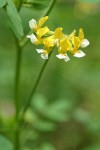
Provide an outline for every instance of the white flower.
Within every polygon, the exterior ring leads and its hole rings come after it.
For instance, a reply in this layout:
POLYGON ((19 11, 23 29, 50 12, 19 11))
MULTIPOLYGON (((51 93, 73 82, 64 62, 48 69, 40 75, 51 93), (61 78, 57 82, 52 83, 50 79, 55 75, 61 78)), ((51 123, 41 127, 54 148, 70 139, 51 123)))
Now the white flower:
POLYGON ((70 60, 70 59, 67 54, 59 54, 55 56, 60 59, 64 59, 65 62, 66 60, 66 62, 70 60))
POLYGON ((39 41, 38 40, 34 34, 30 34, 32 35, 27 35, 27 39, 28 37, 34 45, 35 44, 39 41))
POLYGON ((37 24, 35 19, 33 19, 29 21, 29 25, 30 29, 34 30, 35 29, 37 28, 37 24))
POLYGON ((80 58, 85 56, 86 55, 83 51, 79 50, 73 55, 76 57, 80 58))
POLYGON ((36 49, 37 52, 40 53, 42 58, 44 59, 48 59, 48 54, 46 50, 42 49, 36 49))
POLYGON ((83 48, 87 47, 90 43, 87 39, 83 39, 81 43, 81 47, 83 48))

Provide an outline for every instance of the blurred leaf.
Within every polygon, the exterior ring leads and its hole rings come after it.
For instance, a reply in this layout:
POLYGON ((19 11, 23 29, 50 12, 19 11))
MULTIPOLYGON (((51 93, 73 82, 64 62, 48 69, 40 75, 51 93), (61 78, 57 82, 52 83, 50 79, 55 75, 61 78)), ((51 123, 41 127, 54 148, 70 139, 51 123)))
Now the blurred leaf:
POLYGON ((80 122, 84 124, 85 123, 89 123, 89 122, 91 119, 88 113, 89 112, 85 112, 87 111, 81 109, 77 109, 75 113, 74 111, 74 115, 73 113, 75 119, 79 122, 80 122))
POLYGON ((41 147, 41 149, 39 150, 55 150, 54 146, 52 144, 48 143, 44 143, 41 147))
POLYGON ((40 131, 47 132, 48 131, 52 131, 56 129, 56 127, 55 123, 54 123, 47 121, 43 120, 39 120, 36 122, 35 123, 34 127, 40 131))
POLYGON ((7 0, 8 5, 6 6, 7 10, 7 13, 11 22, 11 26, 14 33, 15 33, 16 37, 20 39, 24 34, 23 32, 23 28, 22 24, 21 19, 18 12, 17 11, 17 10, 12 0, 7 0))
POLYGON ((6 0, 0 0, 0 8, 4 6, 6 4, 6 0))
POLYGON ((11 142, 4 137, 0 135, 0 149, 3 150, 13 150, 13 147, 11 142))
POLYGON ((46 98, 41 95, 38 95, 34 96, 34 98, 32 102, 33 109, 34 111, 34 107, 36 111, 37 109, 37 111, 42 113, 46 111, 45 110, 47 107, 47 100, 45 99, 46 98))
POLYGON ((100 0, 79 0, 82 2, 94 2, 95 3, 100 2, 100 0))
POLYGON ((38 118, 37 114, 35 113, 30 109, 28 109, 28 110, 25 114, 24 118, 26 122, 30 123, 34 123, 34 120, 35 122, 38 118))
POLYGON ((83 150, 100 150, 100 145, 93 145, 91 146, 90 146, 86 148, 82 149, 83 150))
POLYGON ((51 119, 55 121, 64 121, 68 119, 69 117, 66 112, 66 110, 67 112, 70 107, 70 105, 68 101, 62 99, 57 101, 56 101, 52 103, 49 107, 46 112, 46 116, 50 119, 51 119))
POLYGON ((28 0, 24 1, 24 6, 29 7, 31 7, 35 9, 39 10, 49 7, 49 2, 51 5, 51 1, 49 0, 28 0))

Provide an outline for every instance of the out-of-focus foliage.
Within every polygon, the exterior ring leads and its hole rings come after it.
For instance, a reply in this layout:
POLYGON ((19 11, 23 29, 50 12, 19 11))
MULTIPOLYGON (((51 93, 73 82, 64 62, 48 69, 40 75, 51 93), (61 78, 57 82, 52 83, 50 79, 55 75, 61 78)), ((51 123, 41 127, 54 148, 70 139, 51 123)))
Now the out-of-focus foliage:
POLYGON ((5 150, 13 150, 13 147, 11 142, 6 139, 2 136, 0 134, 0 149, 5 150))
POLYGON ((0 3, 0 7, 2 7, 6 4, 6 0, 1 0, 0 3))
MULTIPOLYGON (((50 59, 39 86, 36 94, 33 98, 32 104, 30 108, 25 115, 24 122, 21 126, 22 131, 21 136, 22 150, 31 150, 35 149, 44 150, 99 150, 100 148, 100 49, 100 33, 99 29, 100 25, 100 6, 96 3, 86 3, 86 1, 81 1, 59 0, 50 16, 48 23, 51 28, 54 29, 59 26, 63 27, 65 32, 69 34, 73 29, 78 29, 83 26, 86 38, 88 38, 90 42, 90 46, 85 50, 86 56, 82 59, 77 59, 71 56, 70 55, 71 59, 68 63, 55 59, 54 55, 55 51, 53 53, 50 59)), ((9 28, 8 18, 3 9, 0 9, 0 133, 6 136, 13 144, 14 136, 14 130, 13 125, 14 119, 13 92, 14 84, 13 84, 15 73, 16 51, 15 42, 12 34, 9 28)), ((35 48, 32 44, 28 44, 23 51, 23 57, 21 66, 20 91, 20 103, 22 108, 24 106, 29 96, 36 79, 39 71, 41 67, 44 62, 38 55, 35 50, 35 48)), ((28 25, 28 21, 33 18, 38 19, 44 13, 51 1, 43 0, 33 0, 31 5, 31 9, 29 9, 29 4, 25 3, 30 1, 24 1, 22 10, 21 10, 20 14, 24 28, 25 33, 28 34, 29 29, 28 25)), ((6 5, 3 2, 0 6, 6 5)))
POLYGON ((13 30, 15 34, 19 39, 24 35, 23 31, 23 27, 22 24, 21 19, 14 4, 13 1, 9 0, 7 0, 7 6, 6 7, 8 16, 9 16, 11 23, 12 30, 13 30))

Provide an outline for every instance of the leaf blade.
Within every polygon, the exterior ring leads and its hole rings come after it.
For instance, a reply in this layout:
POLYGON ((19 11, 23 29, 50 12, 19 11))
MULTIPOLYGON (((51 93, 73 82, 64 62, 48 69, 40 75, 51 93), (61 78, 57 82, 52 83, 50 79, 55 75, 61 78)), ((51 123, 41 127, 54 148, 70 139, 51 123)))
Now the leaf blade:
POLYGON ((1 8, 6 4, 6 0, 0 0, 0 8, 1 8))
POLYGON ((7 0, 7 4, 6 9, 7 9, 7 13, 10 19, 12 29, 17 38, 20 39, 22 37, 23 37, 24 34, 23 29, 22 22, 18 12, 17 11, 17 10, 12 0, 7 0))

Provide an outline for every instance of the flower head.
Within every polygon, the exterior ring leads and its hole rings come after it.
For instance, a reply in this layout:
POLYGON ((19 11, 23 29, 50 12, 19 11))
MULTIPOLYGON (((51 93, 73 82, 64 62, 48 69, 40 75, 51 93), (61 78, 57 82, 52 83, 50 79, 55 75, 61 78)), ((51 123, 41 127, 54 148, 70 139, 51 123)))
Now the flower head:
POLYGON ((42 27, 44 23, 45 23, 48 18, 48 16, 46 16, 42 18, 37 23, 35 19, 30 20, 29 23, 30 28, 34 31, 34 35, 33 32, 31 35, 27 35, 27 38, 29 38, 33 44, 38 45, 42 44, 44 48, 38 49, 35 50, 40 54, 43 59, 48 59, 49 57, 50 52, 53 51, 54 47, 57 47, 58 51, 58 54, 55 56, 59 59, 62 59, 67 62, 67 61, 71 60, 70 59, 67 54, 67 52, 71 52, 73 55, 74 56, 80 58, 86 55, 85 54, 80 48, 84 48, 88 46, 89 45, 89 41, 85 38, 84 37, 84 33, 82 28, 79 29, 79 32, 77 37, 76 34, 76 30, 72 30, 74 31, 72 33, 68 35, 63 33, 63 28, 61 27, 56 28, 55 31, 51 31, 48 27, 49 26, 42 27))
POLYGON ((33 19, 29 21, 29 25, 30 29, 31 29, 37 32, 42 26, 46 21, 48 18, 48 16, 46 16, 42 18, 38 21, 38 25, 35 19, 33 19))

